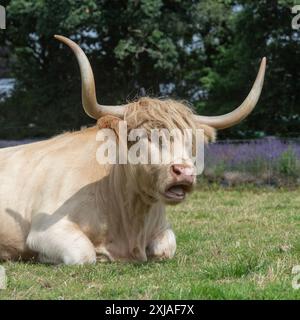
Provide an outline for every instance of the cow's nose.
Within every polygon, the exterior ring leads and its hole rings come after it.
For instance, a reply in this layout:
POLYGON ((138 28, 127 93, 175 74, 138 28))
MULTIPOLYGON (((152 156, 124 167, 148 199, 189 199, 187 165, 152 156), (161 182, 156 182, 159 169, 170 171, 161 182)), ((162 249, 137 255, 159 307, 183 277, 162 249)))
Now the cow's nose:
POLYGON ((174 178, 175 177, 177 180, 191 183, 195 182, 194 181, 194 168, 186 165, 180 164, 175 164, 171 166, 171 172, 174 178))

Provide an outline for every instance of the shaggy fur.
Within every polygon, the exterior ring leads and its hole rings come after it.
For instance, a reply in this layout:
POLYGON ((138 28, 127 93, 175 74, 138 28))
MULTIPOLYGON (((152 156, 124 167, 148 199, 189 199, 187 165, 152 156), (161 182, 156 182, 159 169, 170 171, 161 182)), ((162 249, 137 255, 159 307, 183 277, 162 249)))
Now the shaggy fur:
MULTIPOLYGON (((99 165, 96 160, 96 153, 99 143, 95 140, 99 126, 115 128, 119 120, 112 117, 104 117, 98 121, 98 126, 81 131, 61 135, 46 141, 0 150, 0 173, 2 182, 0 186, 0 259, 12 259, 36 257, 42 262, 73 264, 93 263, 97 260, 108 260, 145 261, 149 258, 156 258, 160 259, 173 257, 176 247, 175 237, 165 216, 165 200, 161 195, 167 186, 176 179, 170 174, 170 165, 117 165, 109 166, 99 165)), ((154 128, 180 129, 189 128, 195 129, 199 126, 194 122, 191 109, 183 103, 172 100, 164 100, 143 98, 128 105, 125 116, 130 129, 143 127, 147 130, 154 128)), ((215 131, 207 126, 202 126, 207 140, 215 140, 215 131)))
POLYGON ((210 141, 215 141, 216 135, 215 129, 206 125, 202 125, 195 121, 192 108, 188 104, 170 99, 154 99, 146 97, 140 99, 137 101, 130 104, 126 110, 124 119, 127 123, 130 129, 142 127, 150 132, 151 129, 157 128, 159 129, 164 128, 171 130, 176 128, 183 129, 191 129, 194 131, 197 129, 203 129, 208 143, 210 141))

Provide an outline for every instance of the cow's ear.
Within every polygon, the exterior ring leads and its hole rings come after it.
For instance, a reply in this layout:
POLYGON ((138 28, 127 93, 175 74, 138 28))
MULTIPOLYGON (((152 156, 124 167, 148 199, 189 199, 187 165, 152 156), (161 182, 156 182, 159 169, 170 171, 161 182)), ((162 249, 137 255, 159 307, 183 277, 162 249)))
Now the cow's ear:
POLYGON ((216 130, 214 128, 204 124, 200 124, 197 126, 200 130, 201 128, 204 132, 205 140, 206 143, 211 142, 215 142, 217 133, 216 134, 216 130))
POLYGON ((122 121, 120 118, 109 115, 106 116, 102 117, 97 121, 97 125, 99 129, 113 129, 119 139, 119 122, 122 121))

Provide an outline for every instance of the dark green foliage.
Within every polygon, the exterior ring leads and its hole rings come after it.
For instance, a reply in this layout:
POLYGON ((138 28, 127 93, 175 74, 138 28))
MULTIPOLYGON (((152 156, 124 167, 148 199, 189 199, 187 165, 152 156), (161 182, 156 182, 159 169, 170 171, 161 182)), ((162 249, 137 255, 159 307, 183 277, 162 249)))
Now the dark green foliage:
POLYGON ((239 6, 234 18, 234 32, 230 41, 226 43, 224 47, 219 47, 217 56, 213 64, 210 86, 210 100, 205 106, 211 114, 215 114, 215 105, 219 106, 220 113, 230 110, 242 100, 249 90, 256 74, 260 58, 266 56, 268 60, 264 90, 259 103, 253 114, 241 125, 223 133, 227 135, 243 137, 259 137, 263 135, 299 136, 300 130, 299 112, 300 108, 300 84, 298 80, 300 76, 300 31, 292 30, 291 23, 293 16, 291 10, 296 1, 281 0, 245 1, 236 1, 239 6))
POLYGON ((292 1, 217 1, 119 0, 67 0, 56 2, 48 0, 12 0, 3 2, 7 10, 7 31, 1 31, 1 45, 6 45, 10 50, 10 62, 12 75, 17 79, 16 90, 11 98, 0 104, 0 137, 16 138, 31 136, 49 136, 65 130, 74 129, 93 122, 82 112, 79 71, 75 59, 69 49, 53 39, 53 34, 61 34, 72 38, 84 48, 92 63, 96 79, 98 100, 105 104, 115 104, 134 99, 142 87, 152 96, 169 96, 190 100, 202 114, 218 114, 229 111, 241 102, 249 90, 258 68, 259 59, 263 56, 268 56, 268 73, 261 101, 255 112, 249 119, 233 129, 222 132, 220 136, 255 136, 266 134, 296 135, 299 131, 298 105, 300 91, 298 81, 300 69, 299 62, 299 34, 291 28, 291 11, 292 1))

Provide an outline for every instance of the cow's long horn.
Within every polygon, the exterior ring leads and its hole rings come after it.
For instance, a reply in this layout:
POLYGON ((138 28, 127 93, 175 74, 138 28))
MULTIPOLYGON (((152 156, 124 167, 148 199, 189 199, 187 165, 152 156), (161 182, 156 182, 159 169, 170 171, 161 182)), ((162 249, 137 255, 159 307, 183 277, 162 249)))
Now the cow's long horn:
POLYGON ((112 115, 123 119, 126 105, 120 106, 110 106, 98 105, 96 97, 95 84, 93 72, 91 66, 87 57, 83 51, 76 43, 69 39, 63 36, 55 35, 54 37, 60 41, 67 45, 71 48, 75 55, 79 64, 81 74, 82 84, 82 99, 83 107, 87 115, 95 119, 98 119, 103 116, 108 115, 112 115))
POLYGON ((255 81, 251 90, 247 97, 241 105, 233 111, 229 113, 223 115, 217 116, 207 116, 195 115, 196 118, 200 123, 209 125, 217 129, 224 129, 235 125, 242 121, 246 117, 251 113, 258 101, 263 85, 266 66, 266 58, 264 57, 261 62, 259 71, 255 81))

